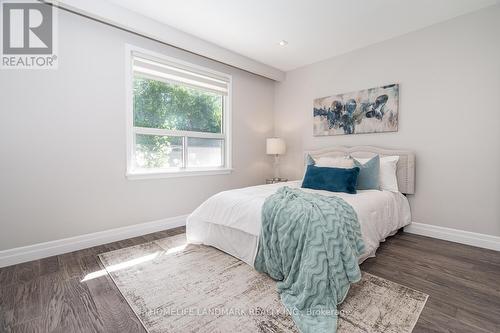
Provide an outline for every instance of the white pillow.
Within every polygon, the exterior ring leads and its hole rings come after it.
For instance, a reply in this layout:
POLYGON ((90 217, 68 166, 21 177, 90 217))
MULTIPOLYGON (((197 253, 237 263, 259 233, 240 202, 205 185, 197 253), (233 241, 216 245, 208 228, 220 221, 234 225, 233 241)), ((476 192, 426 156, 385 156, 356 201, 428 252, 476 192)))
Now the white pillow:
MULTIPOLYGON (((400 192, 398 187, 396 169, 397 171, 397 164, 399 160, 399 156, 385 156, 380 158, 380 168, 379 175, 380 189, 393 192, 400 192)), ((366 163, 370 159, 356 158, 362 164, 366 163)))
POLYGON ((327 167, 340 168, 349 169, 354 167, 354 163, 353 159, 346 157, 321 157, 316 161, 315 166, 320 167, 327 167))

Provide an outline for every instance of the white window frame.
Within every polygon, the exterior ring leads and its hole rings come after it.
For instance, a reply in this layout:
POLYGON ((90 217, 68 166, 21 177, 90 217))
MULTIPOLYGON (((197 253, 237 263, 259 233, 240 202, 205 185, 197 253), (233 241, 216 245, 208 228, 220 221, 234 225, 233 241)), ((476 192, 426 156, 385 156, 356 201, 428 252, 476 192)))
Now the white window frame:
MULTIPOLYGON (((125 58, 126 67, 125 71, 126 97, 126 122, 127 166, 126 177, 131 180, 140 179, 168 178, 179 177, 229 174, 232 170, 232 153, 231 140, 232 128, 231 124, 232 94, 232 76, 228 74, 220 72, 155 52, 131 45, 126 44, 126 53, 125 58), (133 92, 133 80, 134 76, 133 65, 133 54, 139 54, 167 62, 184 66, 210 74, 225 78, 229 81, 227 95, 223 99, 223 133, 213 133, 171 130, 151 128, 134 127, 133 92), (138 170, 134 169, 135 139, 136 134, 168 135, 175 136, 222 139, 224 139, 223 154, 224 167, 198 168, 187 168, 167 170, 168 169, 142 169, 138 170)), ((186 155, 184 158, 184 165, 186 165, 186 155)))

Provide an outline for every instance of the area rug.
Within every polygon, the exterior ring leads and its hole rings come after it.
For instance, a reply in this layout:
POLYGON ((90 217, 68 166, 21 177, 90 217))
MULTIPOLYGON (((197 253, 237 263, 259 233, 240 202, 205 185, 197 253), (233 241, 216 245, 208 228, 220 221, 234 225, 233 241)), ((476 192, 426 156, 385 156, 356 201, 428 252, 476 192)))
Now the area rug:
MULTIPOLYGON (((259 273, 243 262, 223 252, 211 247, 199 245, 187 245, 183 234, 148 243, 101 254, 100 258, 107 272, 149 333, 180 332, 297 332, 293 321, 282 305, 276 290, 276 283, 266 275, 259 273)), ((408 333, 412 331, 426 302, 428 295, 365 272, 360 282, 352 286, 346 299, 339 308, 339 333, 408 333)))

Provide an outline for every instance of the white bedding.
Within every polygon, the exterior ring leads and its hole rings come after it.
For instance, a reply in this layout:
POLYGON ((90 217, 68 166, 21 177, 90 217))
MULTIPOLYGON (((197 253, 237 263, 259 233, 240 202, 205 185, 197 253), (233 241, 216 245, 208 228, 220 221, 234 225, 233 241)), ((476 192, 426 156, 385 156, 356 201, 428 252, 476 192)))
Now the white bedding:
MULTIPOLYGON (((186 233, 188 242, 213 246, 242 260, 252 266, 256 255, 261 227, 261 209, 266 198, 276 192, 278 188, 285 186, 300 188, 301 181, 294 181, 284 183, 256 186, 221 192, 208 199, 193 212, 187 219, 186 233)), ((352 194, 306 189, 302 190, 327 196, 339 196, 352 206, 357 213, 366 250, 359 258, 360 262, 374 255, 381 241, 393 234, 400 228, 409 224, 411 220, 409 203, 404 195, 398 192, 371 190, 360 191, 356 194, 352 194)))

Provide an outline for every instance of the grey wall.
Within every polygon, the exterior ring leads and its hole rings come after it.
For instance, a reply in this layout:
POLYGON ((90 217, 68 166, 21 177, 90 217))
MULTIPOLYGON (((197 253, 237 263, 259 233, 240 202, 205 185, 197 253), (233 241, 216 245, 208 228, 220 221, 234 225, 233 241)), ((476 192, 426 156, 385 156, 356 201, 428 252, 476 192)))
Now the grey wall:
POLYGON ((272 162, 265 154, 265 138, 273 133, 273 115, 274 83, 269 80, 192 55, 63 11, 59 15, 59 70, 0 71, 0 250, 187 214, 209 196, 222 190, 264 183, 265 178, 272 175, 272 162), (126 180, 125 175, 126 170, 125 97, 125 42, 228 73, 233 75, 233 174, 227 175, 147 180, 126 180))
POLYGON ((416 195, 410 197, 413 221, 492 235, 500 236, 500 6, 495 6, 435 26, 299 69, 287 73, 286 81, 277 85, 275 100, 275 117, 276 133, 286 139, 289 149, 282 161, 282 173, 289 178, 300 178, 302 174, 303 151, 335 145, 372 145, 415 150, 417 158, 416 195), (312 102, 314 98, 377 86, 397 82, 401 84, 399 133, 322 137, 312 137, 312 102))

